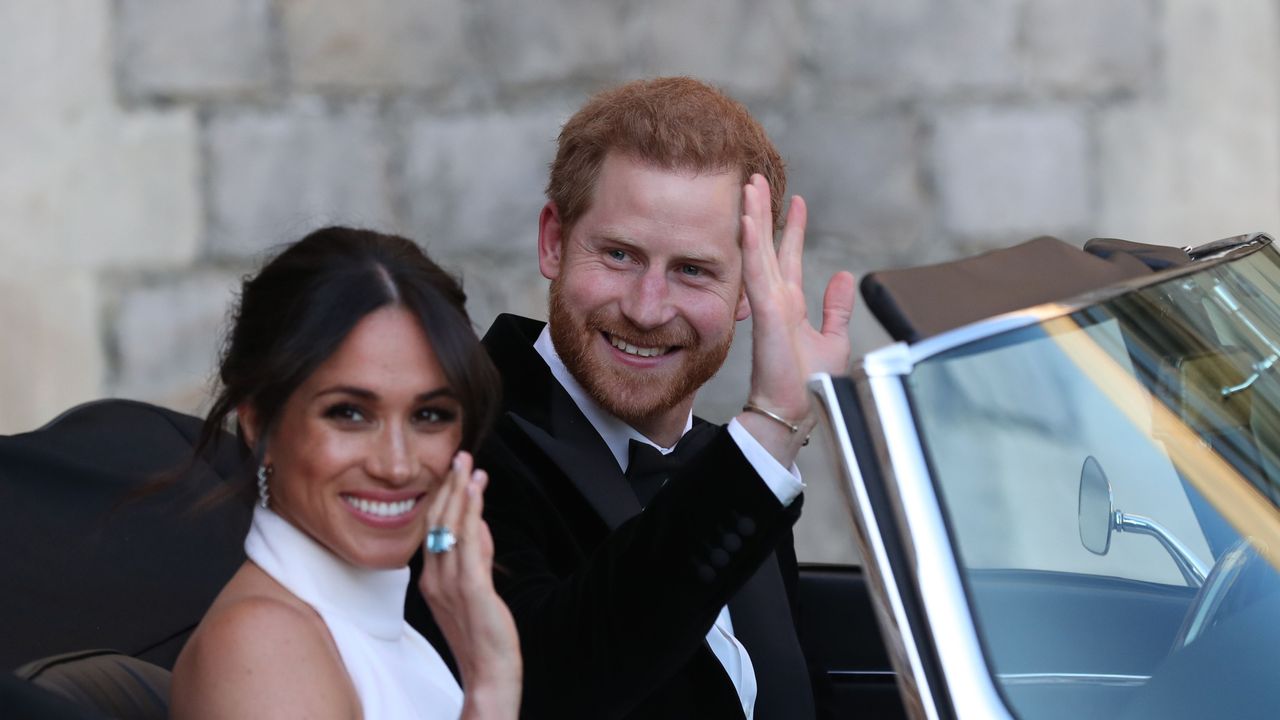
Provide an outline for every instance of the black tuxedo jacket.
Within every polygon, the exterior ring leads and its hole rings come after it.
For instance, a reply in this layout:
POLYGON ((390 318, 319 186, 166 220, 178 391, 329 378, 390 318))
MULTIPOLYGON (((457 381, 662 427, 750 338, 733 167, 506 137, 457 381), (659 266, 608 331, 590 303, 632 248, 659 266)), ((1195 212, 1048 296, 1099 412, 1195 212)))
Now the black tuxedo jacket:
POLYGON ((791 599, 796 573, 790 528, 800 514, 801 497, 784 509, 723 428, 715 428, 710 442, 675 474, 643 511, 609 449, 531 346, 544 324, 510 315, 500 316, 483 341, 504 379, 504 412, 477 459, 491 475, 484 512, 495 541, 495 580, 520 629, 525 671, 523 716, 539 718, 741 718, 743 711, 732 683, 704 640, 722 607, 728 603, 736 637, 748 649, 759 685, 754 717, 764 720, 813 717, 813 696, 796 632, 791 599))

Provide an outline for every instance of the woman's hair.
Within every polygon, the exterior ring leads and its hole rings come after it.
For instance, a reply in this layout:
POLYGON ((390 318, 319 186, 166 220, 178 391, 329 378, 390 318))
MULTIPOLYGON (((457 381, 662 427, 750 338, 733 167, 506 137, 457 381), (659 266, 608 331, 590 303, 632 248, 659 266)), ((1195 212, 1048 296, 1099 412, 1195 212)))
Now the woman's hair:
MULTIPOLYGON (((360 320, 382 307, 402 307, 415 317, 425 333, 447 381, 462 406, 462 449, 474 450, 491 423, 497 410, 500 381, 497 372, 477 338, 465 309, 465 294, 457 280, 425 255, 415 243, 403 237, 343 227, 329 227, 312 232, 271 259, 256 276, 246 278, 224 342, 218 374, 220 388, 203 425, 196 456, 218 439, 228 417, 245 402, 252 409, 257 427, 258 447, 250 449, 256 462, 261 460, 264 442, 276 424, 288 397, 335 352, 360 320)), ((245 483, 244 494, 252 497, 252 483, 245 483)))

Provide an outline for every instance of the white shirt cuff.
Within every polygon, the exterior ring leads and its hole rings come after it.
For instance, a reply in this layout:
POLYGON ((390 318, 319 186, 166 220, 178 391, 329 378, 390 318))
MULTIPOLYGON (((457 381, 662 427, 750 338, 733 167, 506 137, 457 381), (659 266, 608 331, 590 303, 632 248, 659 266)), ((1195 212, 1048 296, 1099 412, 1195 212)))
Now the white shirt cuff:
POLYGON ((785 508, 803 491, 805 486, 800 476, 797 466, 793 463, 789 469, 784 467, 734 418, 728 424, 728 431, 749 463, 785 508))

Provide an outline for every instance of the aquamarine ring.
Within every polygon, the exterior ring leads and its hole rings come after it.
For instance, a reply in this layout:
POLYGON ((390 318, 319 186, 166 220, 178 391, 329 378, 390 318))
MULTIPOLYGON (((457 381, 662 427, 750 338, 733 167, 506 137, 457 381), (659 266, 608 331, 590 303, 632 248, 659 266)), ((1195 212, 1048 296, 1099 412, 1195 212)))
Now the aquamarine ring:
POLYGON ((445 553, 452 549, 457 543, 456 537, 448 527, 444 526, 436 526, 429 530, 426 537, 426 550, 432 554, 440 554, 445 553))

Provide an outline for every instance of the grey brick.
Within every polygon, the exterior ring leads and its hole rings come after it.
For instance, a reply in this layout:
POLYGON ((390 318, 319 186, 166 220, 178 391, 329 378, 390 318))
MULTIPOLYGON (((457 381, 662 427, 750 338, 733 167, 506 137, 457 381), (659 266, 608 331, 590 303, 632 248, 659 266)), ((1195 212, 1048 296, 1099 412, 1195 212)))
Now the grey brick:
POLYGON ((918 123, 909 113, 808 112, 788 123, 776 135, 788 167, 789 193, 802 195, 809 205, 809 236, 827 235, 845 239, 850 259, 885 258, 909 254, 923 236, 929 212, 919 168, 918 123))
POLYGON ((1280 228, 1280 165, 1280 141, 1274 120, 1280 109, 1280 89, 1275 81, 1280 53, 1273 39, 1280 30, 1280 12, 1275 3, 1255 0, 1231 3, 1229 12, 1213 0, 1185 0, 1164 5, 1161 32, 1164 62, 1157 92, 1145 100, 1104 109, 1099 126, 1099 220, 1097 233, 1140 241, 1176 245, 1196 244, 1239 233, 1280 228))
POLYGON ((547 111, 516 115, 505 114, 447 117, 422 117, 410 120, 406 130, 407 150, 404 163, 404 188, 409 226, 415 238, 433 248, 475 245, 527 249, 531 254, 536 245, 539 212, 545 201, 546 172, 555 152, 555 140, 565 117, 547 111))
POLYGON ((216 113, 210 120, 206 134, 209 187, 209 252, 216 256, 242 257, 294 239, 321 225, 336 223, 397 230, 391 203, 387 145, 383 123, 375 105, 361 102, 332 109, 313 99, 304 99, 275 110, 232 110, 216 113))
POLYGON ((1138 105, 1104 112, 1099 132, 1100 178, 1098 234, 1144 242, 1185 246, 1242 233, 1280 228, 1280 173, 1274 163, 1258 164, 1258 157, 1280 157, 1280 148, 1274 122, 1267 117, 1244 114, 1216 114, 1193 117, 1167 106, 1138 105))
POLYGON ((475 0, 471 5, 477 36, 477 46, 501 82, 516 85, 570 80, 615 77, 625 60, 624 4, 591 0, 544 0, 535 7, 520 0, 475 0))
POLYGON ((11 267, 170 267, 191 261, 197 253, 201 211, 198 183, 198 128, 191 110, 176 110, 120 114, 105 110, 82 114, 45 116, 45 125, 0 134, 0 213, 5 219, 5 232, 0 233, 0 254, 11 267))
POLYGON ((1115 2, 1111 0, 1042 0, 1027 4, 1026 32, 1028 80, 1032 87, 1047 87, 1078 93, 1139 92, 1150 83, 1155 71, 1158 27, 1152 2, 1115 2))
POLYGON ((875 91, 882 99, 936 95, 960 96, 977 91, 1001 91, 1017 87, 1020 80, 1017 47, 1019 3, 1002 0, 966 0, 960 3, 947 0, 814 0, 808 31, 812 41, 812 58, 822 84, 844 86, 855 92, 875 91))
POLYGON ((100 396, 105 363, 100 343, 99 302, 96 282, 89 272, 60 269, 37 272, 0 268, 0 327, 4 328, 8 341, 0 344, 0 427, 0 435, 33 430, 69 407, 100 396))
POLYGON ((430 254, 447 269, 459 276, 468 297, 467 308, 472 321, 479 334, 483 335, 499 313, 515 313, 532 318, 545 319, 547 312, 547 295, 549 283, 540 273, 532 244, 527 248, 503 252, 459 250, 455 248, 431 249, 430 254))
POLYGON ((164 96, 198 97, 233 95, 264 91, 271 86, 274 71, 270 47, 270 0, 119 0, 116 31, 121 87, 129 97, 164 96))
POLYGON ((1090 218, 1090 203, 1088 141, 1084 118, 1078 111, 1067 108, 1043 109, 1004 109, 976 108, 940 118, 935 131, 934 164, 944 226, 964 238, 1014 240, 1037 234, 1070 235, 1086 225, 1090 218))
POLYGON ((796 4, 773 2, 769 0, 714 0, 692 3, 679 0, 655 0, 638 5, 627 23, 632 62, 645 75, 692 75, 720 86, 741 100, 785 96, 800 70, 804 37, 802 22, 796 4))
POLYGON ((291 82, 302 89, 396 89, 429 90, 449 85, 472 62, 465 32, 463 0, 372 0, 357 3, 346 0, 285 0, 280 4, 291 82))
POLYGON ((205 271, 174 276, 121 290, 110 330, 115 351, 109 394, 153 402, 188 412, 199 412, 205 405, 218 358, 220 342, 229 311, 239 286, 239 273, 205 271))
POLYGON ((54 120, 65 121, 68 117, 101 108, 115 100, 111 70, 111 5, 105 0, 43 0, 38 1, 0 3, 0 86, 4 93, 4 101, 0 103, 0 135, 11 135, 16 128, 25 125, 44 126, 54 120))

